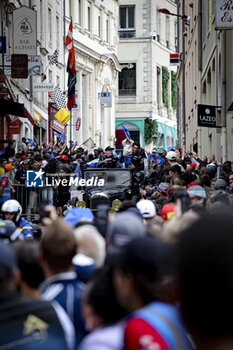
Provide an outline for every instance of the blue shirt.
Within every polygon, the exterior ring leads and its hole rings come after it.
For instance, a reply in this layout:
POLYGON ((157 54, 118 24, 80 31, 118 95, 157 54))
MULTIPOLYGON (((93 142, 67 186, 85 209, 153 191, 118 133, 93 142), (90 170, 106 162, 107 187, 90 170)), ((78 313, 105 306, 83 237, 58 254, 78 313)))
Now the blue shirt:
POLYGON ((21 217, 19 221, 18 226, 19 227, 21 232, 24 236, 25 239, 33 239, 33 230, 31 225, 27 220, 22 217, 21 217))
POLYGON ((85 330, 84 323, 81 312, 81 299, 84 289, 85 285, 77 279, 77 274, 74 272, 68 272, 55 275, 43 282, 41 286, 42 292, 42 298, 51 301, 56 300, 63 308, 67 313, 74 325, 76 333, 76 345, 78 345, 82 339, 86 334, 85 330))

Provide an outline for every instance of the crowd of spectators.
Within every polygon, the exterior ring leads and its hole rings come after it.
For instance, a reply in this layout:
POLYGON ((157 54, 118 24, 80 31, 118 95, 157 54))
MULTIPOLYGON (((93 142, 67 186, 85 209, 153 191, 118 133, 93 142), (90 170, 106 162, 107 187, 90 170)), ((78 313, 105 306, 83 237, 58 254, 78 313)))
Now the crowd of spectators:
MULTIPOLYGON (((201 160, 196 155, 177 149, 168 152, 156 149, 147 155, 136 143, 129 143, 121 156, 108 147, 105 152, 99 148, 91 152, 78 148, 76 144, 70 149, 61 144, 38 147, 26 151, 27 145, 22 139, 21 152, 1 161, 3 171, 1 179, 10 178, 8 183, 0 186, 1 194, 6 194, 7 200, 2 202, 0 228, 0 348, 25 349, 124 350, 187 350, 191 349, 210 350, 228 350, 233 348, 233 330, 230 319, 233 307, 233 284, 231 270, 233 262, 232 213, 233 174, 231 160, 219 165, 214 156, 201 160), (105 220, 100 229, 98 218, 89 208, 72 208, 66 216, 61 209, 69 199, 69 192, 53 188, 52 193, 46 192, 47 204, 38 212, 39 222, 36 236, 28 233, 30 222, 18 222, 37 205, 23 208, 23 192, 21 198, 13 199, 16 181, 25 186, 24 174, 29 167, 36 170, 45 169, 47 174, 68 174, 76 171, 79 177, 87 167, 110 167, 130 167, 133 173, 141 172, 142 176, 134 196, 122 202, 116 212, 107 211, 105 220)), ((30 190, 30 200, 38 201, 37 188, 34 196, 30 190)))

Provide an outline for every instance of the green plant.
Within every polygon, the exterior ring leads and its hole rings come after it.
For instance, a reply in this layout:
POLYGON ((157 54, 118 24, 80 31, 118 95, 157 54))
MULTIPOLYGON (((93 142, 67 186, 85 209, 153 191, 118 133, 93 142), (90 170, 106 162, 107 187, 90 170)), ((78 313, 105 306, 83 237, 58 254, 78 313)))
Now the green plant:
POLYGON ((156 135, 158 131, 158 124, 156 120, 154 120, 147 118, 145 121, 145 142, 147 145, 151 143, 153 139, 153 135, 156 135))
POLYGON ((162 97, 163 103, 166 108, 168 108, 168 89, 169 73, 168 68, 164 66, 162 66, 162 97))
POLYGON ((177 104, 177 76, 176 72, 171 71, 171 97, 172 107, 175 111, 176 110, 177 104))

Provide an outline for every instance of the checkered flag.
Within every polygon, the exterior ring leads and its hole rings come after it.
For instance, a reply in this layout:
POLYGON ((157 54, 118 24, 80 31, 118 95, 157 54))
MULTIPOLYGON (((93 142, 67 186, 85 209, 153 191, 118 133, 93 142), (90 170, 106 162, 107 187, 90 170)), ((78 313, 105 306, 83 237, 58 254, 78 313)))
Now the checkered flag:
POLYGON ((59 87, 60 86, 56 86, 52 92, 51 93, 51 97, 55 103, 57 107, 59 110, 64 107, 66 108, 66 101, 65 97, 59 87))
POLYGON ((56 49, 53 54, 49 62, 49 65, 57 65, 58 63, 59 50, 57 49, 56 49))

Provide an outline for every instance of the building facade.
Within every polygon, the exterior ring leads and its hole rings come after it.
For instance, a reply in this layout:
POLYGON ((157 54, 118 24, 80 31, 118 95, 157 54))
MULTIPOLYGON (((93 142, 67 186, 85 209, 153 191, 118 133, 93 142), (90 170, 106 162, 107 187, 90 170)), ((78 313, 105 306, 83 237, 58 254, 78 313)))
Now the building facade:
POLYGON ((191 17, 190 18, 190 26, 185 26, 182 20, 179 21, 179 44, 182 54, 181 53, 182 61, 178 71, 179 101, 180 118, 179 131, 183 136, 183 143, 187 151, 195 151, 202 159, 206 154, 209 158, 214 153, 218 161, 225 161, 233 158, 232 141, 233 137, 232 108, 232 70, 230 60, 230 55, 232 52, 232 31, 228 30, 216 30, 216 1, 179 1, 179 12, 191 17), (198 104, 210 106, 215 106, 216 118, 216 127, 198 127, 198 104), (183 81, 183 71, 186 73, 183 81))
MULTIPOLYGON (((32 75, 30 73, 27 79, 13 79, 9 73, 9 67, 5 66, 1 76, 7 85, 9 90, 10 94, 4 98, 24 104, 24 117, 19 117, 20 123, 20 134, 11 134, 9 130, 10 123, 15 120, 18 116, 7 115, 1 119, 1 138, 6 139, 15 139, 19 141, 23 136, 27 138, 34 138, 40 142, 44 139, 48 140, 48 123, 49 119, 48 106, 49 99, 48 94, 48 90, 41 92, 34 91, 34 85, 42 83, 49 83, 54 85, 64 86, 64 71, 65 67, 64 60, 64 49, 63 40, 64 36, 63 5, 63 0, 52 1, 46 0, 26 0, 22 1, 14 0, 15 1, 2 0, 0 6, 0 15, 2 24, 1 29, 1 35, 6 37, 7 48, 6 53, 1 58, 5 56, 5 61, 13 52, 13 11, 23 6, 31 8, 36 12, 37 26, 36 25, 37 37, 35 54, 31 58, 32 61, 39 60, 37 71, 32 75), (59 49, 58 65, 49 65, 49 62, 55 49, 59 49)), ((24 53, 27 54, 27 49, 24 53)))
POLYGON ((120 65, 116 55, 117 51, 118 38, 117 34, 118 0, 110 0, 104 3, 101 1, 76 0, 74 1, 66 1, 66 31, 67 33, 70 21, 72 15, 73 27, 73 34, 76 57, 77 82, 76 89, 77 108, 72 111, 73 116, 71 120, 71 139, 78 141, 78 145, 83 143, 88 147, 95 145, 105 147, 109 145, 113 146, 115 141, 115 104, 117 85, 117 76, 120 69, 120 65), (100 94, 104 92, 110 92, 112 99, 112 107, 101 108, 100 101, 100 94), (78 117, 81 121, 81 128, 77 131, 75 125, 78 117))
POLYGON ((118 77, 118 84, 116 104, 116 128, 117 148, 121 148, 121 141, 125 136, 121 125, 123 124, 130 132, 133 139, 149 149, 155 144, 161 148, 168 148, 176 145, 176 68, 169 66, 169 61, 170 53, 177 52, 177 18, 172 16, 167 16, 159 12, 158 10, 165 7, 172 13, 176 12, 176 2, 169 0, 165 1, 159 0, 155 1, 147 0, 122 0, 119 9, 118 36, 119 34, 118 56, 122 69, 118 77), (145 134, 147 119, 157 120, 157 133, 154 137, 153 141, 149 145, 145 134))

